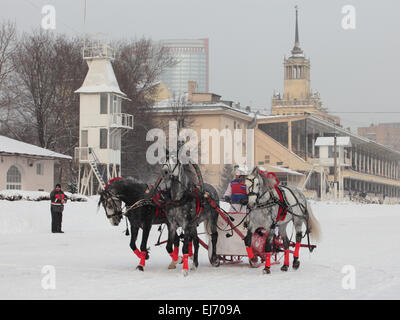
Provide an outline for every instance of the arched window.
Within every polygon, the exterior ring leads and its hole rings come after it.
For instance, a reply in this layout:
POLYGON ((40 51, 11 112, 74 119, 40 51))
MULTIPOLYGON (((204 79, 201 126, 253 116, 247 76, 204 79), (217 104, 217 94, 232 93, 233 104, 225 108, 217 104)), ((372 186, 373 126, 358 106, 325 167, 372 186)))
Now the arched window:
POLYGON ((19 170, 15 165, 11 166, 7 172, 7 178, 6 189, 16 190, 20 190, 21 188, 21 174, 19 170))

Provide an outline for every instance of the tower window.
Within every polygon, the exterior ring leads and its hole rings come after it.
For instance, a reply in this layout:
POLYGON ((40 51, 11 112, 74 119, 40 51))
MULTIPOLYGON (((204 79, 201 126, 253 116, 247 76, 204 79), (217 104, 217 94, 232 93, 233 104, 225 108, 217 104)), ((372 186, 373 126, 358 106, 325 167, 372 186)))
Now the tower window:
POLYGON ((107 142, 108 130, 103 128, 101 128, 100 131, 100 149, 107 149, 107 142))
POLYGON ((100 114, 107 114, 108 112, 108 95, 105 93, 101 93, 100 96, 100 114))

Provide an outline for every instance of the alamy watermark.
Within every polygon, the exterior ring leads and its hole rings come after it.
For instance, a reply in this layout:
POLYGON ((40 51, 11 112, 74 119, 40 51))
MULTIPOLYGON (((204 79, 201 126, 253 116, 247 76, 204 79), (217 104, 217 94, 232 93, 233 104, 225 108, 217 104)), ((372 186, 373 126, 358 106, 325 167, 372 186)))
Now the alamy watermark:
POLYGON ((344 30, 355 29, 356 29, 356 10, 354 6, 352 5, 346 5, 342 7, 342 14, 344 14, 344 15, 341 21, 341 25, 344 30))
POLYGON ((192 162, 198 164, 231 164, 246 165, 253 168, 254 162, 254 129, 246 129, 244 132, 241 128, 232 130, 227 128, 221 130, 215 129, 200 129, 200 138, 194 129, 188 128, 183 128, 178 132, 178 126, 177 121, 169 121, 168 134, 168 147, 167 144, 167 134, 161 128, 156 128, 149 130, 146 136, 146 141, 155 141, 149 147, 146 152, 146 159, 149 164, 165 163, 168 148, 169 159, 176 159, 185 164, 192 162), (181 145, 178 151, 178 141, 181 141, 181 145), (223 140, 223 149, 220 141, 223 140), (210 144, 210 137, 212 143, 210 144))
POLYGON ((345 275, 342 279, 341 285, 342 283, 342 288, 346 290, 352 290, 356 289, 356 270, 354 266, 350 265, 346 265, 342 267, 341 273, 345 274, 345 275))
POLYGON ((56 270, 54 266, 52 265, 46 265, 42 267, 41 271, 42 275, 44 275, 41 280, 41 285, 44 290, 55 290, 56 288, 56 270))
POLYGON ((44 30, 52 30, 56 29, 56 10, 54 6, 52 5, 44 5, 42 8, 41 12, 43 16, 42 15, 41 26, 44 30))

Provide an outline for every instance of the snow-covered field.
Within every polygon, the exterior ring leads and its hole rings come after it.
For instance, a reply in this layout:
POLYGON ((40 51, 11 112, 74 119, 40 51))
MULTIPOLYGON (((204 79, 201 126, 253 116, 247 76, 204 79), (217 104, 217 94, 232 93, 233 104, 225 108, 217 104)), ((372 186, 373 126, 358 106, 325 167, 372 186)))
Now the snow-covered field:
POLYGON ((135 270, 138 260, 129 247, 129 237, 124 236, 125 222, 113 228, 106 218, 103 209, 97 212, 97 198, 92 198, 87 202, 69 202, 64 212, 63 223, 64 234, 50 234, 50 211, 48 201, 10 201, 0 200, 0 299, 297 299, 400 299, 400 205, 376 205, 336 204, 313 202, 312 208, 322 227, 323 237, 316 250, 311 254, 305 248, 300 251, 302 264, 297 272, 291 269, 285 273, 281 272, 278 266, 273 266, 271 275, 263 275, 261 269, 249 268, 247 264, 237 265, 222 265, 218 268, 210 267, 206 250, 200 250, 200 268, 184 278, 180 266, 175 270, 167 270, 170 259, 165 250, 165 246, 154 247, 159 234, 155 225, 150 236, 151 256, 144 273, 135 270), (50 272, 45 266, 54 266, 56 289, 45 289, 50 272), (348 288, 350 273, 351 269, 355 271, 355 288, 348 288))

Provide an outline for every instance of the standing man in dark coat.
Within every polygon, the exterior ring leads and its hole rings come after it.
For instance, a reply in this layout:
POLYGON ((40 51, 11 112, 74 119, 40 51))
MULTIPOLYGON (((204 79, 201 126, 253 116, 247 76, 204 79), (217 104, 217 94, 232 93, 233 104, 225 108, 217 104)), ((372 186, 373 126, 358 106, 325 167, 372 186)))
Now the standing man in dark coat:
POLYGON ((64 205, 67 200, 65 196, 65 195, 61 189, 61 185, 60 184, 56 184, 55 188, 50 194, 51 206, 52 228, 52 233, 65 233, 61 230, 62 218, 62 213, 64 209, 64 205))

